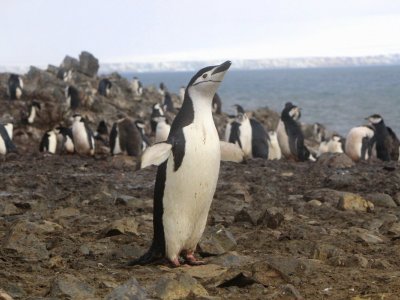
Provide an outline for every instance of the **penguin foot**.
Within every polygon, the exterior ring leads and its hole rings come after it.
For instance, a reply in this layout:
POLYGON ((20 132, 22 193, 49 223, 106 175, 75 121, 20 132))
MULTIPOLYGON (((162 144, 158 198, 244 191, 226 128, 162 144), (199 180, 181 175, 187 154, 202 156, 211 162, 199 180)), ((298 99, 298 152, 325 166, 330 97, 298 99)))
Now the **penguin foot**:
POLYGON ((176 268, 181 266, 181 264, 178 258, 174 258, 176 259, 170 260, 170 262, 173 268, 176 268))
POLYGON ((190 253, 186 254, 185 258, 185 262, 189 265, 193 266, 204 265, 206 264, 205 261, 199 260, 197 260, 193 253, 190 253))

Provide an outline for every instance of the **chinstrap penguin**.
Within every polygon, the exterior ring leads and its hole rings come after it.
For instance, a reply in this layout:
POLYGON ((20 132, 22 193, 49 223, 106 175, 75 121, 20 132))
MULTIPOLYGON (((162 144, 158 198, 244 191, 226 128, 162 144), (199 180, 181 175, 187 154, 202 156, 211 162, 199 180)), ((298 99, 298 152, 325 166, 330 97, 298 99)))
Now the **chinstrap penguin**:
POLYGON ((252 157, 252 127, 249 119, 243 108, 239 105, 233 105, 236 109, 236 116, 235 121, 232 122, 230 128, 229 142, 239 145, 243 151, 246 157, 252 157))
POLYGON ((398 160, 397 156, 392 158, 391 155, 392 149, 395 147, 393 138, 393 134, 390 134, 388 129, 385 124, 383 119, 379 114, 375 114, 366 118, 374 129, 375 132, 373 137, 373 141, 375 145, 377 158, 384 161, 390 161, 391 159, 398 160))
POLYGON ((141 120, 137 120, 136 119, 135 124, 141 135, 142 139, 142 145, 141 150, 144 151, 150 144, 148 137, 146 136, 145 127, 145 123, 141 120))
POLYGON ((135 97, 136 96, 141 96, 143 92, 142 84, 137 77, 133 77, 131 84, 132 91, 135 97))
POLYGON ((200 264, 194 256, 194 252, 205 228, 208 214, 217 183, 221 158, 219 137, 212 115, 212 99, 226 72, 232 63, 228 61, 220 65, 207 67, 199 71, 190 81, 187 87, 183 104, 172 124, 171 129, 167 142, 156 144, 145 151, 142 156, 142 167, 151 164, 159 165, 157 173, 154 194, 153 224, 154 228, 153 242, 148 252, 138 259, 129 263, 129 265, 150 263, 165 256, 174 266, 180 266, 180 255, 190 264, 200 264))
POLYGON ((142 148, 142 140, 141 135, 138 129, 134 123, 130 118, 123 118, 114 123, 110 132, 109 142, 110 146, 110 150, 112 155, 121 154, 119 153, 126 154, 130 156, 140 156, 142 148))
POLYGON ((160 104, 158 103, 157 103, 152 106, 152 112, 150 118, 151 131, 152 135, 155 135, 158 121, 158 117, 163 116, 164 116, 164 112, 160 104))
POLYGON ((11 100, 18 100, 22 96, 23 86, 23 82, 22 78, 18 75, 14 74, 11 74, 8 80, 8 87, 9 95, 11 100))
POLYGON ((94 137, 95 139, 100 141, 106 146, 108 146, 108 137, 109 133, 108 132, 108 128, 106 122, 103 120, 102 119, 99 123, 95 133, 94 132, 94 137))
POLYGON ((173 104, 171 94, 169 92, 165 92, 164 97, 163 103, 163 107, 164 111, 171 112, 171 113, 175 113, 175 109, 173 104))
POLYGON ((75 87, 71 86, 67 86, 65 90, 65 92, 66 102, 68 106, 69 107, 73 110, 75 110, 79 107, 80 103, 80 97, 79 92, 75 87))
POLYGON ((39 148, 40 153, 41 152, 45 152, 49 153, 54 154, 56 153, 57 145, 57 133, 55 130, 51 129, 51 130, 46 131, 42 137, 39 148))
POLYGON ((86 120, 79 114, 76 114, 72 117, 74 118, 72 126, 72 132, 75 149, 78 154, 85 155, 89 155, 93 156, 95 153, 95 149, 94 136, 92 131, 88 125, 86 120))
POLYGON ((56 128, 55 131, 57 134, 61 134, 63 139, 62 142, 61 152, 64 152, 68 154, 72 154, 75 152, 75 148, 74 144, 73 139, 72 129, 67 127, 60 126, 56 128))
POLYGON ((98 93, 103 96, 108 97, 110 96, 111 92, 112 84, 110 80, 106 78, 104 78, 100 80, 98 87, 98 93))
POLYGON ((157 123, 155 137, 155 143, 163 142, 167 140, 171 127, 166 121, 166 117, 165 116, 161 116, 156 119, 157 123))
POLYGON ((34 99, 28 107, 28 111, 26 113, 25 111, 21 113, 21 120, 23 124, 33 124, 37 116, 41 109, 41 104, 37 101, 35 100, 34 99))
POLYGON ((351 129, 346 137, 345 146, 345 153, 354 161, 364 160, 368 160, 372 155, 373 144, 374 142, 373 138, 375 133, 373 128, 369 126, 359 126, 351 129))
POLYGON ((12 123, 8 123, 4 125, 0 123, 0 153, 1 155, 5 155, 8 153, 13 152, 17 152, 17 148, 16 147, 12 141, 12 137, 13 125, 12 123))

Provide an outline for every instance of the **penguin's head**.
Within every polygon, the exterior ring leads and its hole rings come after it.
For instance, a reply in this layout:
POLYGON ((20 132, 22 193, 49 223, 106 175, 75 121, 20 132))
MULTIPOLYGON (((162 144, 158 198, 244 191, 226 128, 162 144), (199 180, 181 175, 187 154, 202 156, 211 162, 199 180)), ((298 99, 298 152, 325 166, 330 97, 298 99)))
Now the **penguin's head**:
POLYGON ((236 121, 241 124, 242 123, 248 118, 246 114, 244 113, 238 113, 236 117, 236 121))
POLYGON ((238 115, 240 113, 244 114, 245 112, 242 106, 238 104, 236 104, 232 106, 236 109, 236 114, 238 115))
POLYGON ((371 125, 375 125, 380 123, 383 122, 383 118, 378 114, 374 114, 370 116, 365 119, 369 121, 371 125))
POLYGON ((79 122, 83 120, 83 117, 79 114, 74 114, 73 117, 73 122, 79 122))
POLYGON ((193 99, 193 95, 195 94, 202 97, 207 97, 212 99, 215 93, 223 79, 225 74, 231 65, 231 61, 227 61, 219 65, 206 67, 197 72, 192 78, 189 83, 186 90, 185 97, 188 95, 193 99))
POLYGON ((283 111, 282 112, 282 116, 287 114, 290 118, 296 121, 300 119, 301 115, 301 108, 298 107, 294 105, 290 102, 287 102, 283 111))
POLYGON ((41 105, 38 101, 34 100, 33 100, 31 105, 33 106, 31 107, 35 107, 39 110, 41 110, 41 105))
POLYGON ((164 114, 163 109, 159 103, 157 103, 153 105, 152 114, 153 117, 163 116, 164 114))
POLYGON ((136 119, 135 124, 138 129, 144 129, 145 127, 145 123, 141 120, 137 120, 136 119))

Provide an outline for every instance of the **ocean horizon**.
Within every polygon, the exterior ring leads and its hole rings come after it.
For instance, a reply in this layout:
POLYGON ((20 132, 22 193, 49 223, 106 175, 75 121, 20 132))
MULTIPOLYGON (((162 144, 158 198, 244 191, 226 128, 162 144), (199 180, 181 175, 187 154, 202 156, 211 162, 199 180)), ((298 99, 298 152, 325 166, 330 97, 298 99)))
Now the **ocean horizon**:
MULTIPOLYGON (((392 128, 396 133, 400 135, 400 66, 364 66, 360 67, 347 67, 292 69, 244 70, 232 70, 227 73, 218 91, 222 101, 222 110, 227 113, 233 113, 233 104, 240 104, 247 110, 253 110, 263 107, 267 107, 280 113, 286 102, 291 102, 302 108, 302 117, 300 121, 306 123, 321 123, 331 130, 345 136, 352 127, 366 124, 365 118, 373 114, 378 113, 384 118, 386 125, 392 128)), ((170 92, 177 94, 181 86, 185 86, 196 72, 188 72, 169 72, 137 73, 125 72, 120 74, 129 79, 136 75, 145 86, 158 86, 162 81, 170 92)))

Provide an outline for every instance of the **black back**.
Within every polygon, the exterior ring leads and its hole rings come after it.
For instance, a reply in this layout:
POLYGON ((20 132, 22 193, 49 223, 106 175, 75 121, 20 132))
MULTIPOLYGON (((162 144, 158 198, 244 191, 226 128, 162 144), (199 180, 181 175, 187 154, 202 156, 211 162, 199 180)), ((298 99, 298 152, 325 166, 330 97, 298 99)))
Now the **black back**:
POLYGON ((60 134, 61 134, 65 137, 68 136, 72 141, 73 139, 72 129, 67 127, 60 126, 56 128, 59 130, 60 134))
POLYGON ((102 121, 100 121, 98 125, 97 130, 96 130, 98 134, 103 135, 109 134, 108 133, 108 128, 106 123, 103 119, 102 121))
POLYGON ((117 123, 114 123, 110 132, 109 142, 110 146, 110 151, 112 155, 114 149, 116 144, 116 140, 118 133, 117 127, 117 123))
POLYGON ((238 143, 238 144, 242 149, 242 145, 240 139, 240 128, 241 124, 239 122, 235 121, 234 120, 231 124, 231 126, 229 138, 229 143, 234 143, 232 144, 238 143))
POLYGON ((74 87, 73 86, 69 86, 68 89, 68 94, 71 98, 70 107, 72 110, 76 110, 79 107, 80 103, 79 91, 74 87))
POLYGON ((390 135, 384 122, 382 118, 382 121, 376 124, 372 124, 375 130, 374 138, 376 143, 376 147, 377 157, 382 160, 385 161, 390 161, 390 153, 389 149, 391 149, 391 145, 392 143, 390 135))
MULTIPOLYGON (((144 128, 138 126, 139 123, 144 124, 144 122, 139 120, 136 120, 135 123, 136 126, 141 135, 142 141, 145 145, 146 147, 150 145, 150 142, 147 136, 146 135, 144 128)), ((142 147, 142 151, 143 149, 145 147, 142 147)))
POLYGON ((292 103, 288 102, 283 110, 281 114, 281 119, 285 126, 285 130, 288 136, 289 142, 289 147, 291 152, 295 159, 301 161, 305 161, 309 158, 310 154, 309 150, 305 147, 304 142, 304 136, 302 132, 299 124, 289 114, 290 110, 295 107, 292 103))
POLYGON ((17 152, 16 146, 15 146, 10 137, 6 129, 3 124, 0 124, 0 135, 4 142, 7 152, 7 153, 12 152, 17 152))
POLYGON ((269 138, 268 134, 261 123, 254 119, 250 119, 250 122, 252 130, 252 153, 253 157, 257 157, 261 158, 268 159, 268 155, 269 151, 268 142, 269 138))
POLYGON ((222 112, 222 103, 220 98, 218 94, 216 92, 213 98, 212 105, 213 109, 216 114, 221 114, 222 112))
POLYGON ((170 112, 174 113, 175 111, 172 100, 171 96, 169 92, 166 92, 164 96, 163 106, 164 110, 170 112))
POLYGON ((119 133, 120 137, 121 149, 127 152, 129 156, 141 156, 141 147, 142 139, 139 131, 134 123, 130 119, 126 118, 123 121, 119 122, 119 133))
POLYGON ((49 148, 49 139, 50 135, 47 130, 42 137, 39 147, 39 151, 42 152, 47 152, 49 148))
POLYGON ((161 116, 160 111, 154 107, 158 104, 154 104, 152 108, 151 119, 151 130, 152 134, 155 134, 157 125, 157 121, 155 119, 161 116))
POLYGON ((16 94, 17 88, 21 88, 20 85, 19 76, 15 74, 11 74, 8 80, 8 87, 10 95, 10 99, 12 100, 16 100, 17 99, 16 94))
POLYGON ((399 152, 400 142, 397 136, 393 130, 389 127, 387 127, 387 130, 392 141, 391 146, 390 152, 390 156, 392 160, 399 160, 399 156, 400 154, 399 152))
POLYGON ((105 78, 101 80, 100 80, 99 84, 98 89, 99 94, 103 96, 107 96, 107 89, 111 89, 112 85, 111 81, 109 79, 105 78))

